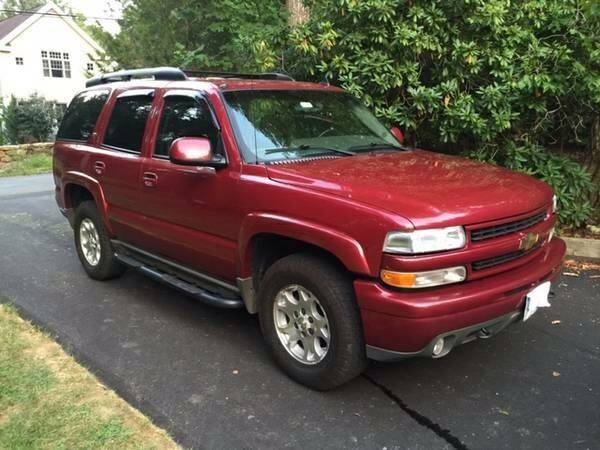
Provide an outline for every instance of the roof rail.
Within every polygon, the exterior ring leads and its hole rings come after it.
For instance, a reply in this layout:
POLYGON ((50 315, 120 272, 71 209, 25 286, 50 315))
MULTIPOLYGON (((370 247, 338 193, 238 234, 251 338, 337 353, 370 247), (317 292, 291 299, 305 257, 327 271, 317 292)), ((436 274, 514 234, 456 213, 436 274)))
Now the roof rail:
POLYGON ((91 87, 104 84, 121 81, 129 81, 133 78, 153 78, 157 80, 180 81, 188 79, 186 75, 180 68, 166 67, 157 67, 155 68, 147 68, 128 70, 123 70, 111 73, 97 75, 90 79, 86 83, 86 87, 91 87))
POLYGON ((249 79, 279 80, 284 81, 295 81, 291 76, 278 72, 256 73, 241 73, 235 72, 217 71, 194 69, 182 69, 185 74, 189 76, 200 77, 230 78, 249 79))

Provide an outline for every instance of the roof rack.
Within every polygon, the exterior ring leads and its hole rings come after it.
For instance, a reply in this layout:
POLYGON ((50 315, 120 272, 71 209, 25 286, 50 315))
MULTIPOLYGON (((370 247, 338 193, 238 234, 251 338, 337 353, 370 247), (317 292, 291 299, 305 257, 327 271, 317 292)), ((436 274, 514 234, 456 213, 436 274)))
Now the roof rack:
POLYGON ((176 81, 183 81, 188 79, 188 75, 198 77, 205 77, 247 79, 280 80, 283 81, 295 81, 292 77, 288 75, 276 72, 260 73, 244 73, 217 71, 213 71, 190 69, 182 69, 171 67, 157 67, 153 68, 147 68, 127 70, 123 70, 111 73, 97 75, 86 81, 86 87, 91 87, 114 82, 125 81, 129 81, 135 78, 154 78, 155 80, 176 81))
POLYGON ((235 72, 217 71, 194 69, 183 69, 184 73, 189 76, 200 77, 207 78, 205 77, 225 78, 248 79, 278 80, 285 81, 295 81, 291 76, 278 72, 256 73, 241 73, 235 72))
POLYGON ((86 83, 86 87, 91 87, 104 84, 121 81, 129 81, 133 78, 153 78, 156 80, 178 81, 187 80, 186 74, 179 68, 167 67, 157 67, 155 68, 148 68, 128 70, 124 70, 111 73, 97 75, 90 79, 86 83))

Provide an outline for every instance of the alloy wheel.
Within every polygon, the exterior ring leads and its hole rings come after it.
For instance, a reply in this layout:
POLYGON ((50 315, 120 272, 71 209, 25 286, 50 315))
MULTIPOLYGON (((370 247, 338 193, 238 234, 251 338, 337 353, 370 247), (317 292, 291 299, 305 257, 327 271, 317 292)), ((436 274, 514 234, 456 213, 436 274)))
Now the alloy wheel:
POLYGON ((273 309, 273 316, 276 332, 281 343, 289 354, 298 361, 304 364, 313 365, 322 361, 327 354, 330 346, 330 328, 327 315, 318 299, 307 289, 299 285, 290 285, 280 290, 276 296, 273 309))
POLYGON ((99 263, 101 255, 101 246, 98 232, 93 221, 88 218, 84 218, 81 222, 79 228, 80 246, 83 254, 86 260, 91 266, 95 266, 99 263))

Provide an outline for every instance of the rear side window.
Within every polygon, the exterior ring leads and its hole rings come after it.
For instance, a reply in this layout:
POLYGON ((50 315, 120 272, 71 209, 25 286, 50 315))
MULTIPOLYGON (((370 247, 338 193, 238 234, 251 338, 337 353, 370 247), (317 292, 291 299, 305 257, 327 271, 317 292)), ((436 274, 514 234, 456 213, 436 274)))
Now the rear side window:
POLYGON ((139 96, 128 96, 117 99, 104 138, 104 144, 113 147, 138 153, 141 151, 142 141, 147 120, 151 107, 153 99, 151 95, 141 95, 139 96))
POLYGON ((57 134, 57 140, 87 141, 92 134, 101 111, 108 98, 109 94, 109 90, 96 90, 84 92, 76 96, 71 102, 63 118, 61 125, 57 134))

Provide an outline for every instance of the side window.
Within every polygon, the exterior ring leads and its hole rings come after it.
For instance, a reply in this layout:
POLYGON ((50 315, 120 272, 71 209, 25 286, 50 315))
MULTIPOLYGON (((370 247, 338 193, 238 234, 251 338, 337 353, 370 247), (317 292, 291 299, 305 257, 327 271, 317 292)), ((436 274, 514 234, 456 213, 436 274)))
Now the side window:
POLYGON ((139 153, 141 151, 142 141, 147 120, 152 105, 153 97, 149 95, 140 95, 138 96, 129 96, 117 98, 104 138, 104 144, 110 146, 139 153))
POLYGON ((97 90, 84 92, 76 96, 71 102, 63 118, 57 134, 57 140, 64 140, 87 141, 94 129, 98 118, 109 95, 109 90, 97 90))
POLYGON ((168 156, 168 152, 171 144, 175 139, 182 137, 206 137, 210 139, 215 152, 218 152, 218 132, 214 125, 210 111, 207 103, 203 100, 185 96, 174 96, 166 96, 154 153, 155 156, 168 156))

